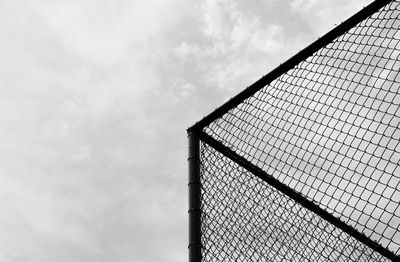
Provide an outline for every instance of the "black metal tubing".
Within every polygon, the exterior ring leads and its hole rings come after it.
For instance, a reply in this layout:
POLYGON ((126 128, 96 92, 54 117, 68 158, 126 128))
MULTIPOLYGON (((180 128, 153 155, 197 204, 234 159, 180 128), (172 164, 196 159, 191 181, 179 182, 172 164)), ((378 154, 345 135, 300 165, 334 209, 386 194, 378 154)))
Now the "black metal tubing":
POLYGON ((188 181, 189 201, 189 208, 188 212, 189 222, 189 243, 188 247, 189 253, 189 262, 201 262, 201 247, 202 249, 201 240, 201 193, 200 170, 200 144, 199 139, 193 132, 188 133, 189 151, 188 161, 189 173, 188 181))
POLYGON ((366 236, 320 207, 302 195, 265 172, 260 168, 256 166, 221 143, 202 131, 196 133, 201 140, 245 169, 275 188, 301 205, 319 216, 356 239, 369 247, 383 256, 393 261, 400 262, 400 257, 398 257, 392 252, 366 236))
POLYGON ((198 122, 194 125, 188 128, 188 132, 195 130, 201 130, 217 119, 221 117, 230 110, 238 105, 245 100, 280 76, 296 66, 298 64, 306 59, 322 48, 330 43, 335 39, 340 36, 365 19, 387 4, 394 0, 376 0, 333 29, 301 51, 279 66, 244 90, 198 122))

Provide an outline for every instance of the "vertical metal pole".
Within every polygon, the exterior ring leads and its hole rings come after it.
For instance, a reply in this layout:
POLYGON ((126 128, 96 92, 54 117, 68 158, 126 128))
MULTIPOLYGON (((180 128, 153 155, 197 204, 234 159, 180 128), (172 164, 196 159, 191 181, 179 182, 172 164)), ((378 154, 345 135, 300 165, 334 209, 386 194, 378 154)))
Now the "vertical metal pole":
POLYGON ((199 138, 192 132, 188 132, 189 152, 188 162, 189 170, 189 179, 188 183, 189 197, 189 208, 188 212, 189 222, 189 243, 188 247, 189 255, 189 262, 201 262, 201 199, 200 201, 201 193, 200 170, 200 147, 199 138))

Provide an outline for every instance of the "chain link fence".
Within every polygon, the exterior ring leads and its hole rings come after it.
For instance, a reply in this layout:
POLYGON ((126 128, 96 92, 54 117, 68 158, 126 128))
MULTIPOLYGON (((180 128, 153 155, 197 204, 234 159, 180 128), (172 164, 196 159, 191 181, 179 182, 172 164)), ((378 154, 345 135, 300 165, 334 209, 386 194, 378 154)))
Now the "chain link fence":
POLYGON ((189 132, 199 137, 201 141, 199 174, 201 187, 200 204, 201 261, 385 261, 396 260, 400 254, 400 87, 400 1, 375 1, 369 6, 329 33, 298 55, 191 128, 189 132))
POLYGON ((384 257, 367 246, 358 241, 351 236, 302 206, 273 187, 269 185, 211 147, 206 144, 202 144, 201 160, 202 201, 202 217, 203 261, 317 261, 387 261, 384 257))

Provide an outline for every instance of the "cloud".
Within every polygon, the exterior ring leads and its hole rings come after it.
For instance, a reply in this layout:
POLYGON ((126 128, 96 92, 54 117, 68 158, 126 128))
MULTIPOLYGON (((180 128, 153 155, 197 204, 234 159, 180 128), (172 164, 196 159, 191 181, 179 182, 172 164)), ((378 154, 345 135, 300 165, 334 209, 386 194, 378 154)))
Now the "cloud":
POLYGON ((193 59, 196 73, 206 82, 198 84, 205 86, 217 86, 226 92, 228 97, 236 93, 288 58, 313 41, 319 36, 326 32, 326 29, 338 22, 338 14, 342 15, 344 19, 360 8, 360 3, 345 4, 339 5, 328 3, 326 8, 317 1, 292 1, 288 3, 266 2, 261 5, 252 2, 217 0, 209 0, 204 2, 201 8, 203 14, 199 22, 201 26, 200 31, 204 37, 201 41, 192 42, 188 38, 180 44, 177 53, 180 59, 193 59), (333 20, 326 20, 328 16, 333 20))
MULTIPOLYGON (((203 37, 202 41, 191 42, 190 39, 183 40, 175 50, 177 56, 181 59, 190 59, 196 61, 194 71, 206 82, 198 84, 208 86, 215 86, 226 91, 230 94, 234 93, 259 77, 266 70, 261 65, 261 54, 267 57, 281 51, 283 39, 283 29, 280 25, 275 23, 267 24, 262 24, 260 17, 250 14, 245 13, 238 9, 238 5, 236 1, 208 0, 201 7, 203 16, 199 18, 200 28, 203 37)), ((197 84, 191 83, 196 86, 197 84)))
POLYGON ((18 1, 5 0, 0 3, 0 175, 0 212, 2 253, 0 259, 7 261, 152 261, 184 261, 186 257, 186 141, 185 128, 229 96, 233 95, 254 81, 303 45, 305 37, 298 37, 287 27, 288 23, 295 23, 308 32, 298 15, 291 20, 279 21, 279 12, 272 8, 247 9, 244 1, 210 1, 200 2, 183 0, 161 1, 153 0, 123 1, 96 0, 18 1))
POLYGON ((175 16, 169 16, 169 10, 176 8, 178 13, 180 11, 179 6, 181 1, 171 1, 167 3, 160 1, 121 1, 117 2, 107 1, 96 1, 88 0, 86 1, 48 1, 37 3, 34 5, 49 25, 59 37, 63 39, 64 44, 70 49, 70 52, 75 53, 93 63, 100 65, 114 64, 124 59, 129 52, 136 51, 134 57, 130 56, 128 57, 137 61, 144 58, 148 47, 154 46, 149 42, 152 37, 157 38, 158 34, 162 33, 163 27, 169 25, 175 21, 175 16))
POLYGON ((295 14, 302 15, 306 21, 307 20, 314 33, 318 36, 320 36, 326 33, 327 29, 331 29, 361 9, 362 7, 367 5, 373 1, 369 0, 364 0, 348 2, 346 1, 335 1, 335 2, 324 0, 320 1, 312 0, 294 0, 290 2, 291 11, 295 14))
MULTIPOLYGON (((170 104, 157 68, 159 63, 168 51, 165 38, 166 32, 175 27, 183 8, 180 1, 161 2, 131 1, 115 3, 108 1, 29 1, 19 2, 3 1, 1 5, 2 17, 0 52, 4 59, 0 61, 1 75, 0 103, 2 120, 0 124, 1 175, 0 214, 4 225, 0 240, 5 261, 94 261, 116 256, 120 262, 135 259, 145 261, 161 255, 139 251, 157 245, 157 234, 174 227, 159 223, 166 199, 163 203, 158 194, 164 194, 168 200, 180 204, 172 206, 167 225, 174 225, 176 220, 185 221, 184 210, 186 205, 177 190, 185 191, 186 187, 172 186, 165 188, 165 184, 173 185, 179 178, 175 166, 171 166, 162 156, 167 153, 176 159, 184 159, 185 151, 183 147, 178 151, 172 146, 163 145, 165 132, 161 134, 165 114, 170 104), (155 161, 161 169, 153 168, 155 161), (170 10, 176 10, 176 16, 171 14, 170 10), (121 218, 117 213, 127 214, 121 218)), ((185 246, 185 238, 179 234, 180 240, 171 245, 178 251, 177 245, 185 246)), ((182 87, 182 97, 192 93, 192 86, 182 87)), ((182 126, 172 123, 169 128, 185 130, 182 126)), ((178 138, 175 133, 170 143, 176 143, 178 138)), ((171 259, 182 256, 171 254, 171 259)), ((185 166, 184 160, 178 167, 185 166)))

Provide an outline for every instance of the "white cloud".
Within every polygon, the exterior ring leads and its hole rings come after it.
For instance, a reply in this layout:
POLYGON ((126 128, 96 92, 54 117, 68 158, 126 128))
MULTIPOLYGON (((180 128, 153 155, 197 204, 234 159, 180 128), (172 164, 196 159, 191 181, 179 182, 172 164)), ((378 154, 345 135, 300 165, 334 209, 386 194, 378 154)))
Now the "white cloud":
MULTIPOLYGON (((120 201, 117 212, 128 210, 143 211, 147 204, 158 200, 154 194, 143 194, 144 185, 153 181, 155 170, 145 170, 166 150, 153 142, 162 136, 155 131, 163 124, 162 113, 157 108, 156 117, 148 117, 149 112, 164 96, 162 79, 157 70, 169 45, 163 46, 166 32, 177 22, 183 9, 179 1, 140 1, 132 2, 96 1, 2 1, 1 5, 0 52, 3 58, 0 62, 0 164, 0 202, 0 217, 3 225, 0 240, 5 261, 23 260, 36 261, 99 261, 105 257, 112 256, 115 250, 103 244, 107 241, 114 242, 113 247, 124 245, 131 249, 134 241, 156 246, 158 241, 154 234, 131 235, 125 241, 118 232, 111 234, 105 230, 104 225, 115 228, 121 221, 111 219, 107 211, 120 201)), ((125 249, 118 261, 137 259, 143 261, 149 261, 148 257, 139 257, 125 249)), ((192 89, 184 87, 181 96, 189 94, 192 89)), ((146 221, 140 219, 135 227, 141 228, 146 221)), ((134 222, 139 215, 133 212, 129 218, 134 222)), ((167 177, 155 185, 159 186, 172 177, 167 177)), ((166 191, 177 191, 176 187, 169 187, 166 191)), ((176 220, 185 220, 175 212, 176 220)), ((163 176, 167 168, 157 175, 163 176)), ((133 225, 121 223, 125 228, 133 225)), ((171 194, 171 198, 175 200, 178 196, 171 194)), ((170 129, 178 124, 169 124, 170 129)), ((185 239, 179 235, 183 245, 185 239)), ((153 214, 141 213, 146 217, 153 214)), ((176 149, 170 155, 177 154, 176 149)))
POLYGON ((69 51, 89 60, 97 65, 112 65, 126 59, 126 55, 138 61, 144 57, 143 49, 147 51, 149 43, 149 38, 155 37, 163 30, 163 26, 167 26, 175 21, 174 16, 168 15, 170 10, 179 7, 179 0, 166 2, 153 0, 151 1, 98 1, 88 0, 86 1, 46 1, 39 4, 35 3, 35 7, 46 20, 52 28, 62 39, 66 47, 69 51), (129 54, 133 49, 135 52, 135 57, 129 56, 129 54))
POLYGON ((212 50, 218 50, 224 54, 230 51, 238 53, 249 48, 259 52, 273 52, 280 48, 279 40, 281 40, 282 28, 278 25, 274 24, 262 25, 260 19, 256 16, 251 16, 240 11, 234 1, 220 1, 210 0, 205 3, 204 25, 203 30, 205 36, 210 37, 213 41, 214 46, 212 50))
POLYGON ((158 261, 163 258, 178 262, 186 260, 186 143, 184 129, 221 102, 223 98, 234 94, 257 79, 288 53, 287 49, 302 43, 296 40, 296 34, 287 34, 285 25, 277 21, 265 22, 265 18, 243 11, 236 1, 223 0, 199 2, 183 0, 160 1, 62 0, 25 0, 17 1, 5 0, 0 2, 0 172, 0 210, 2 261, 133 261, 158 261), (149 251, 149 247, 162 246, 158 251, 149 251))
POLYGON ((204 34, 214 39, 220 39, 227 36, 229 33, 230 25, 234 17, 235 13, 235 6, 233 1, 223 0, 206 0, 204 6, 204 21, 205 23, 203 29, 204 34))
POLYGON ((296 12, 307 12, 311 11, 311 9, 315 7, 316 4, 318 4, 318 1, 316 0, 293 0, 290 4, 291 8, 296 12))
POLYGON ((323 35, 329 29, 331 29, 352 15, 371 2, 371 0, 347 1, 342 0, 338 1, 320 0, 293 0, 290 4, 292 10, 295 14, 299 14, 304 16, 317 36, 323 35))
POLYGON ((232 94, 243 88, 250 83, 261 76, 261 72, 265 72, 264 68, 260 66, 260 61, 264 55, 265 58, 280 51, 284 44, 283 28, 279 25, 274 23, 266 24, 262 23, 260 17, 241 11, 236 1, 216 0, 209 0, 204 3, 203 7, 204 13, 202 27, 202 32, 207 40, 207 44, 197 45, 190 43, 181 44, 181 53, 185 50, 186 54, 196 58, 199 62, 198 69, 202 74, 208 86, 216 86, 225 90, 232 94))

